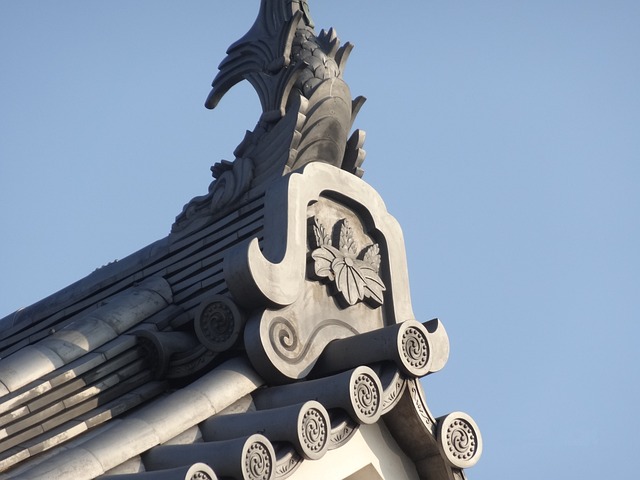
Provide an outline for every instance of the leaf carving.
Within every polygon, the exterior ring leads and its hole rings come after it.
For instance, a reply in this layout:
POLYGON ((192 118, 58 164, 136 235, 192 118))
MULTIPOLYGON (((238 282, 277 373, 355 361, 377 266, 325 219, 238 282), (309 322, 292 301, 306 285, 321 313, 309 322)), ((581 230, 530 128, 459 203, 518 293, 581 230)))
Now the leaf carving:
POLYGON ((380 305, 383 303, 383 293, 386 289, 376 270, 375 272, 368 264, 362 264, 360 269, 365 279, 366 289, 365 296, 380 305))
POLYGON ((352 230, 348 220, 344 219, 340 229, 339 245, 339 249, 345 254, 351 254, 355 255, 357 252, 357 247, 354 239, 352 230))
POLYGON ((314 232, 316 244, 318 248, 322 247, 326 245, 331 245, 331 240, 330 236, 326 232, 324 226, 319 222, 317 218, 314 217, 314 232))
POLYGON ((331 266, 333 272, 335 272, 335 283, 338 290, 343 296, 346 301, 349 305, 354 305, 359 301, 364 299, 366 288, 366 279, 357 267, 354 258, 344 256, 334 260, 331 266))
POLYGON ((371 266, 375 271, 375 272, 379 272, 380 265, 381 263, 381 259, 379 251, 379 244, 374 244, 369 246, 365 253, 363 261, 371 266))
POLYGON ((347 304, 351 306, 366 299, 376 305, 381 305, 384 299, 383 295, 386 288, 379 275, 381 260, 379 244, 370 245, 363 250, 362 260, 358 259, 358 247, 354 239, 353 232, 348 220, 344 219, 340 227, 338 243, 338 249, 331 245, 331 239, 323 225, 315 218, 313 227, 315 239, 318 247, 310 254, 314 261, 314 270, 317 277, 333 282, 338 292, 347 304))
POLYGON ((317 276, 321 278, 329 278, 329 280, 333 281, 335 277, 334 272, 332 269, 332 264, 337 257, 341 257, 341 253, 336 249, 329 245, 325 245, 322 247, 317 249, 312 252, 312 257, 315 261, 314 266, 314 270, 317 276))

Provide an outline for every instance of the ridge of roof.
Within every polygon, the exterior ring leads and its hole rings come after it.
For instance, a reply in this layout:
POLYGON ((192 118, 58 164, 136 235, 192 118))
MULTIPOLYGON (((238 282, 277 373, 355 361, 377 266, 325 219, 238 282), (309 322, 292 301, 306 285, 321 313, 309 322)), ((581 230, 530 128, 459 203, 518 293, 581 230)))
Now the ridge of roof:
POLYGON ((342 76, 352 45, 341 45, 333 28, 316 34, 306 1, 262 0, 259 15, 249 32, 229 48, 206 105, 213 108, 228 89, 243 78, 251 81, 264 108, 257 126, 236 149, 234 162, 223 161, 211 167, 215 179, 206 194, 189 201, 166 237, 119 261, 104 267, 46 299, 0 320, 0 478, 202 478, 226 477, 259 480, 294 478, 310 464, 324 464, 324 459, 343 449, 362 448, 377 434, 401 460, 392 474, 379 465, 352 464, 352 472, 375 472, 381 478, 460 480, 482 455, 482 437, 473 419, 462 411, 435 418, 427 406, 419 378, 440 371, 449 359, 449 337, 438 319, 420 323, 412 311, 406 255, 401 228, 376 191, 362 179, 364 131, 349 132, 364 98, 353 98, 342 76))

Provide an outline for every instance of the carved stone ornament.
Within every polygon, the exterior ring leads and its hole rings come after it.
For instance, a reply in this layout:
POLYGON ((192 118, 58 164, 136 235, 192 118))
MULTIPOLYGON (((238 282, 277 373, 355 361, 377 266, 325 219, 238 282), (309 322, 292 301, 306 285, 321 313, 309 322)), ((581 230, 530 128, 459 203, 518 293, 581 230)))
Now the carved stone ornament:
POLYGON ((393 409, 400 399, 406 387, 407 383, 406 379, 399 371, 395 365, 388 362, 379 363, 377 372, 383 388, 383 398, 381 408, 381 415, 384 415, 393 409))
POLYGON ((361 166, 365 156, 362 146, 366 135, 360 129, 349 135, 355 118, 365 100, 363 96, 352 99, 350 89, 343 79, 343 73, 353 45, 346 43, 342 47, 334 29, 323 30, 316 34, 306 1, 278 0, 262 0, 257 18, 248 32, 228 48, 226 57, 220 64, 205 106, 214 109, 226 92, 241 80, 248 80, 257 92, 263 111, 255 129, 247 133, 234 152, 234 162, 223 160, 211 168, 214 179, 207 194, 191 200, 176 218, 172 231, 176 233, 200 224, 223 210, 230 208, 251 189, 312 162, 326 162, 361 177, 363 173, 361 166))
POLYGON ((236 414, 229 414, 212 417, 202 424, 200 428, 205 441, 217 441, 243 437, 258 432, 275 442, 285 442, 293 446, 301 457, 307 460, 316 460, 322 457, 328 449, 331 426, 331 420, 328 413, 321 403, 311 400, 303 403, 236 414))
POLYGON ((430 344, 429 333, 425 327, 414 319, 406 321, 363 333, 358 335, 334 340, 326 346, 311 372, 312 376, 317 376, 333 372, 338 372, 346 368, 351 368, 361 364, 375 364, 380 362, 391 361, 406 377, 421 377, 427 375, 431 369, 432 346, 430 344))
POLYGON ((300 421, 301 424, 299 429, 302 437, 302 444, 308 459, 317 459, 322 457, 326 451, 328 447, 330 431, 330 422, 329 417, 324 408, 320 408, 313 406, 305 411, 300 421))
POLYGON ((214 478, 209 475, 205 472, 201 471, 198 471, 191 476, 189 480, 213 480, 214 478))
POLYGON ((340 224, 338 248, 334 247, 330 236, 323 225, 314 219, 315 223, 313 229, 317 248, 310 254, 314 260, 314 270, 316 275, 321 278, 325 278, 332 282, 340 296, 349 305, 355 305, 358 301, 368 300, 375 305, 381 305, 383 301, 383 293, 386 288, 379 276, 380 256, 378 244, 369 245, 360 252, 354 239, 351 227, 348 220, 344 219, 340 224))
POLYGON ((387 211, 380 197, 374 189, 358 178, 332 166, 319 163, 313 163, 273 183, 265 195, 264 228, 261 243, 257 238, 233 248, 225 257, 223 267, 225 279, 233 299, 244 308, 255 312, 247 321, 244 337, 247 352, 254 366, 264 378, 273 383, 284 383, 307 376, 323 349, 330 341, 366 332, 414 318, 411 306, 406 259, 402 234, 398 223, 387 211), (336 225, 336 238, 329 240, 325 225, 336 225), (318 281, 319 273, 338 293, 332 296, 325 285, 318 281), (308 242, 317 235, 322 238, 320 248, 316 241, 308 242))
POLYGON ((436 424, 435 420, 428 407, 425 399, 423 390, 420 387, 417 380, 412 379, 407 382, 407 389, 415 410, 425 428, 433 435, 435 435, 436 424))
POLYGON ((438 419, 437 433, 439 444, 445 457, 452 466, 463 469, 472 467, 476 464, 482 453, 482 440, 479 429, 474 420, 468 414, 461 412, 454 412, 446 416, 438 419))
POLYGON ((213 471, 208 465, 200 463, 196 463, 189 469, 185 475, 185 478, 188 478, 190 480, 217 480, 217 477, 213 471))
POLYGON ((254 480, 271 480, 274 474, 276 457, 270 443, 263 441, 255 440, 247 445, 246 449, 243 453, 243 478, 254 480))
POLYGON ((285 479, 292 475, 300 466, 304 460, 296 451, 292 446, 288 446, 284 445, 278 452, 278 457, 275 470, 275 477, 279 479, 285 479))
POLYGON ((329 450, 338 449, 349 441, 357 431, 359 427, 359 423, 346 414, 341 415, 338 413, 335 418, 331 432, 329 450))
POLYGON ((232 300, 227 297, 220 295, 215 295, 207 298, 202 301, 195 315, 194 326, 196 334, 201 343, 208 349, 214 352, 222 352, 228 350, 237 340, 245 324, 245 319, 243 314, 232 300))
POLYGON ((380 416, 381 412, 383 390, 378 377, 366 371, 361 371, 352 379, 351 390, 356 420, 366 424, 375 423, 380 416))

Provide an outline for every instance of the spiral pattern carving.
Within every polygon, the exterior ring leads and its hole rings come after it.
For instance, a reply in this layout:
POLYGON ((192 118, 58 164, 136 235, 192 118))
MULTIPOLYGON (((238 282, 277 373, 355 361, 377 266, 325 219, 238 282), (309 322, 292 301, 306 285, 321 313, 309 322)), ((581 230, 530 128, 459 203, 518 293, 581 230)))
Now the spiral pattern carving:
POLYGON ((401 342, 402 348, 402 353, 406 363, 413 370, 423 375, 428 372, 420 372, 427 366, 429 359, 429 346, 426 336, 422 330, 412 326, 407 328, 403 333, 401 342))
POLYGON ((266 445, 259 441, 255 441, 248 448, 245 456, 244 467, 245 478, 252 480, 269 480, 273 477, 274 463, 274 459, 269 449, 266 445))
POLYGON ((206 473, 201 471, 199 471, 195 473, 190 477, 190 480, 212 480, 212 477, 206 473))
POLYGON ((201 324, 202 330, 206 337, 213 342, 221 344, 227 342, 233 333, 235 324, 234 320, 234 316, 230 308, 222 302, 214 302, 206 306, 202 312, 201 317, 201 324))
POLYGON ((193 464, 185 473, 184 476, 180 475, 180 478, 184 478, 190 480, 213 480, 217 478, 213 470, 207 464, 198 462, 193 464))
POLYGON ((474 432, 468 422, 458 419, 451 423, 446 433, 446 439, 451 453, 454 457, 465 461, 470 459, 475 454, 476 448, 476 441, 474 432))
POLYGON ((467 468, 472 466, 476 463, 480 456, 482 451, 482 440, 477 426, 471 417, 461 412, 456 412, 445 417, 439 424, 439 441, 449 462, 456 467, 461 468, 467 468))
POLYGON ((242 312, 231 299, 222 295, 214 295, 203 300, 195 317, 194 324, 196 334, 201 343, 209 350, 213 352, 222 352, 227 350, 235 344, 245 323, 245 318, 242 312))
POLYGON ((300 344, 298 338, 295 328, 290 321, 281 317, 276 317, 269 329, 270 342, 278 355, 286 361, 290 361, 296 358, 296 352, 299 348, 300 344))
POLYGON ((301 438, 305 447, 309 452, 317 454, 323 451, 328 442, 329 432, 329 426, 323 413, 319 409, 311 407, 307 410, 303 416, 300 427, 301 431, 301 438))
POLYGON ((380 407, 381 397, 381 393, 378 385, 370 375, 365 373, 361 373, 357 377, 353 384, 353 396, 355 405, 362 417, 367 418, 375 417, 380 407))

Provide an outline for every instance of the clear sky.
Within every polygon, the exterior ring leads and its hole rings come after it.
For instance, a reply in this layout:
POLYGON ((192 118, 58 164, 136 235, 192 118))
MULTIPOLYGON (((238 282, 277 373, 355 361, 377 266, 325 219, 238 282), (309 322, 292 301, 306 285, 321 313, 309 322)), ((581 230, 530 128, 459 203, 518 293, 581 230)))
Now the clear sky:
MULTIPOLYGON (((354 94, 369 97, 354 126, 367 131, 365 179, 379 191, 404 229, 415 314, 421 321, 439 316, 448 330, 452 348, 448 367, 423 381, 429 405, 436 417, 457 409, 470 413, 480 426, 485 442, 484 457, 468 474, 470 480, 584 478, 623 478, 635 470, 637 436, 640 429, 640 360, 638 352, 640 309, 640 3, 636 0, 406 0, 402 1, 310 0, 316 27, 335 27, 341 39, 355 44, 345 75, 354 94)), ((213 162, 233 158, 232 151, 259 116, 259 100, 247 83, 234 88, 213 113, 202 106, 226 47, 245 33, 255 17, 259 1, 40 1, 0 1, 0 317, 51 294, 114 259, 121 258, 166 235, 174 218, 190 198, 206 193, 213 162)))

